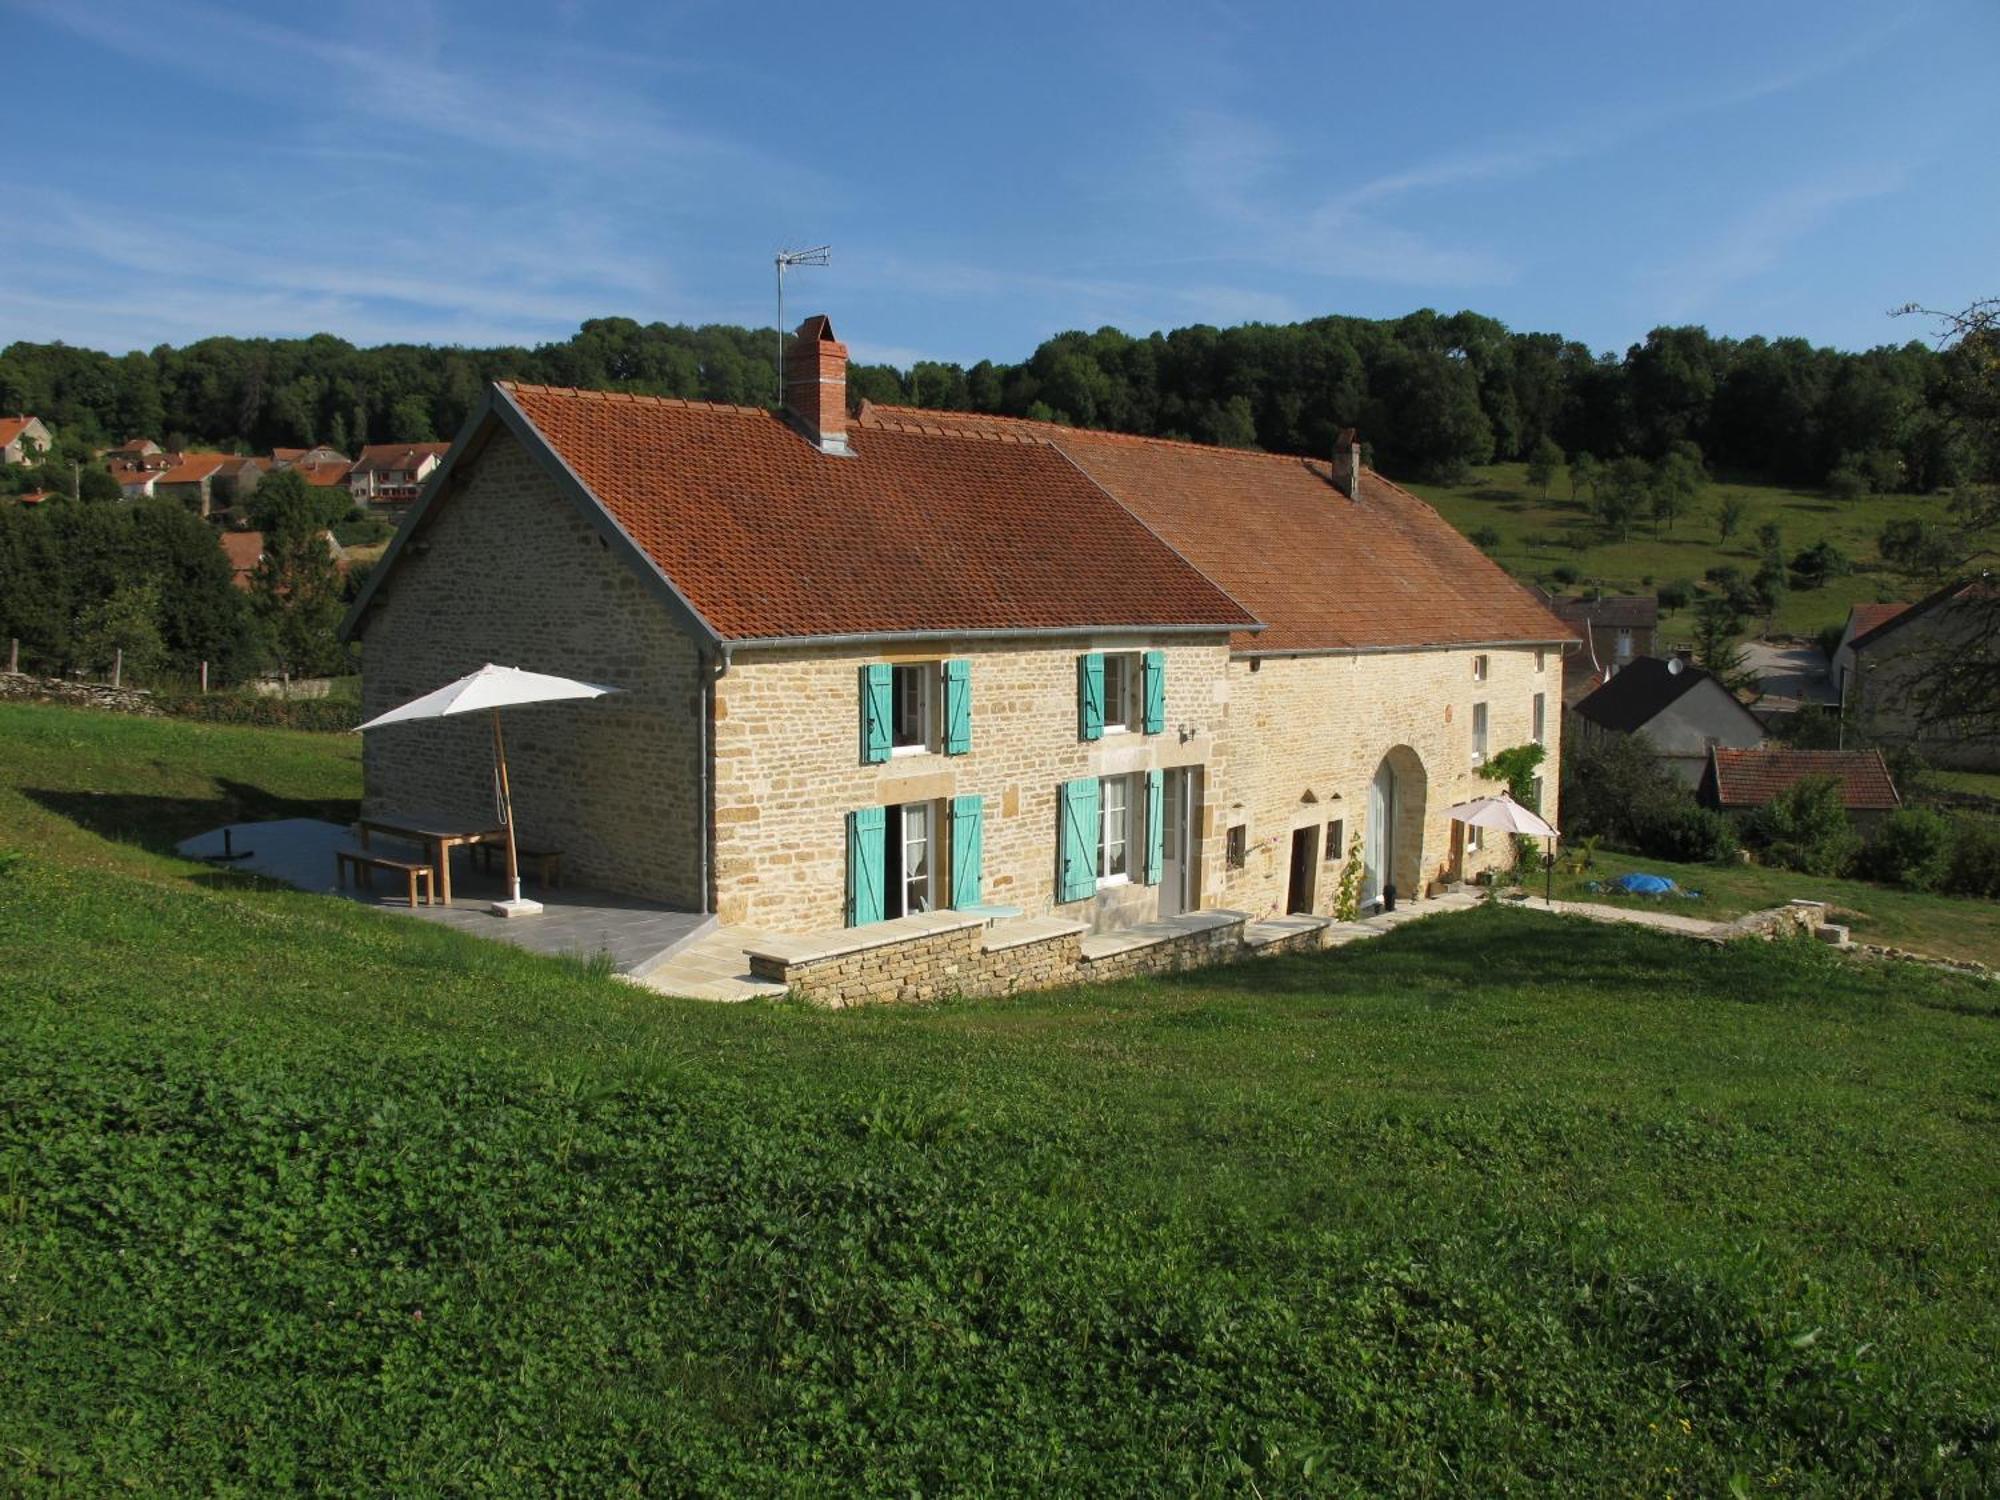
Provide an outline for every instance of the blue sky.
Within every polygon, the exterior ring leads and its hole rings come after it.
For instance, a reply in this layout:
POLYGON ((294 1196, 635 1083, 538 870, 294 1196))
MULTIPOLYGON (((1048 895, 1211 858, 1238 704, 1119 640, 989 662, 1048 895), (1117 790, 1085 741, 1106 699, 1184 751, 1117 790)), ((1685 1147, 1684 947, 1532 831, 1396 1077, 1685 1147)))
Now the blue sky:
POLYGON ((833 266, 796 275, 787 320, 823 308, 862 359, 1016 359, 1064 328, 1155 327, 1466 307, 1617 351, 1662 321, 1863 347, 1928 332, 1885 311, 1909 300, 1950 308, 2000 291, 2000 97, 1990 70, 2000 32, 1994 0, 1531 4, 837 5, 381 0, 234 7, 177 0, 0 0, 14 190, 0 225, 0 341, 53 338, 119 350, 224 333, 483 344, 563 338, 589 315, 770 324, 773 249, 831 241, 833 266))

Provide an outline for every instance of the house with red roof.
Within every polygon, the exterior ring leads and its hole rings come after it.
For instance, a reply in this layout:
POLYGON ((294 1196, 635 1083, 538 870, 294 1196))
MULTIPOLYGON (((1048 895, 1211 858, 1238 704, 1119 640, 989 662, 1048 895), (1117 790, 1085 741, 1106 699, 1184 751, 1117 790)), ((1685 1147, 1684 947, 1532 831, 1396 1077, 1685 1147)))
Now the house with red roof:
MULTIPOLYGON (((588 708, 521 709, 507 724, 516 816, 525 844, 562 850, 566 878, 714 914, 724 923, 783 934, 1003 912, 1106 934, 1218 909, 1250 915, 1329 912, 1351 851, 1363 862, 1369 899, 1418 899, 1508 854, 1460 840, 1449 805, 1496 788, 1479 774, 1487 755, 1538 738, 1547 746, 1546 786, 1556 786, 1562 652, 1575 635, 1422 502, 1362 466, 1355 442, 1327 462, 977 416, 847 403, 845 347, 817 316, 792 341, 783 410, 499 383, 431 479, 352 609, 343 630, 364 643, 364 710, 373 715, 493 660, 621 688, 588 708)), ((445 720, 369 737, 364 747, 365 807, 491 813, 491 763, 481 728, 445 720)))
POLYGON ((38 417, 21 414, 12 416, 0 415, 0 464, 33 464, 53 445, 53 434, 38 417))
POLYGON ((381 507, 397 518, 417 499, 422 485, 442 462, 451 445, 445 442, 364 445, 346 480, 356 505, 381 507))
POLYGON ((1993 735, 1990 711, 1967 716, 1955 712, 1965 691, 1990 693, 2000 670, 2000 579, 1983 574, 1952 580, 1914 603, 1854 607, 1835 660, 1844 706, 1860 736, 1872 744, 1913 746, 1933 765, 2000 772, 2000 739, 1993 735))
POLYGON ((1866 827, 1903 804, 1881 750, 1800 750, 1781 748, 1735 749, 1713 748, 1697 794, 1704 804, 1725 812, 1747 812, 1762 808, 1807 778, 1829 778, 1838 784, 1846 811, 1857 826, 1866 827))

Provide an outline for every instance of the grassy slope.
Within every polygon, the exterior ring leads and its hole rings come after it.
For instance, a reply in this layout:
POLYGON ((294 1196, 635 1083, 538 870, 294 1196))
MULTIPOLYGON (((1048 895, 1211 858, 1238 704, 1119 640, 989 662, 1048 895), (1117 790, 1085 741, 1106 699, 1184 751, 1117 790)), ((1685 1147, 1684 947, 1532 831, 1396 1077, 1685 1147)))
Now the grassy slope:
MULTIPOLYGON (((2000 968, 2000 902, 1917 893, 1858 881, 1805 875, 1783 869, 1685 864, 1600 849, 1589 872, 1556 874, 1556 897, 1662 909, 1684 915, 1724 919, 1801 898, 1825 900, 1839 909, 1835 919, 1850 925, 1857 940, 1906 948, 1943 957, 1969 959, 2000 968), (1689 890, 1702 892, 1702 900, 1676 898, 1664 901, 1584 889, 1587 880, 1603 884, 1632 870, 1669 876, 1689 890)), ((1545 888, 1540 877, 1530 883, 1537 895, 1545 888)))
MULTIPOLYGON (((1605 541, 1584 500, 1570 501, 1567 474, 1559 475, 1545 503, 1526 479, 1523 464, 1502 464, 1476 470, 1469 483, 1453 486, 1419 483, 1408 485, 1467 534, 1489 525, 1503 538, 1491 554, 1521 580, 1552 586, 1551 570, 1566 563, 1612 592, 1651 592, 1642 580, 1651 577, 1655 586, 1681 578, 1699 583, 1707 568, 1730 562, 1750 576, 1758 566, 1756 530, 1767 519, 1782 526, 1787 557, 1823 538, 1831 540, 1857 562, 1857 572, 1814 591, 1791 591, 1776 619, 1776 631, 1809 637, 1826 623, 1843 621, 1850 604, 1900 596, 1897 580, 1877 570, 1876 537, 1886 520, 1906 516, 1936 516, 1942 502, 1927 497, 1875 496, 1849 502, 1834 502, 1821 493, 1743 484, 1707 485, 1693 514, 1683 517, 1672 532, 1654 536, 1649 522, 1637 523, 1628 541, 1605 541), (1737 496, 1749 507, 1738 535, 1721 544, 1712 518, 1726 496, 1737 496), (1529 547, 1526 537, 1558 538, 1554 545, 1529 547), (1567 539, 1580 536, 1590 539, 1586 551, 1573 550, 1567 539)), ((1675 640, 1692 637, 1691 615, 1667 618, 1666 633, 1675 640)))
POLYGON ((2000 1308, 1989 1249, 2000 1229, 2000 1022, 1991 990, 1911 971, 1850 967, 1813 948, 1718 950, 1499 910, 1417 927, 1361 948, 1207 975, 995 1003, 845 1014, 666 1002, 580 970, 354 906, 245 885, 98 838, 52 793, 97 787, 127 799, 109 824, 167 838, 216 784, 288 805, 352 793, 352 742, 0 708, 0 847, 23 847, 0 892, 0 1471, 10 1486, 446 1491, 1062 1489, 1301 1492, 1308 1463, 1340 1489, 1600 1488, 1719 1494, 1738 1473, 1756 1493, 1989 1492, 2000 1475, 2000 1308))

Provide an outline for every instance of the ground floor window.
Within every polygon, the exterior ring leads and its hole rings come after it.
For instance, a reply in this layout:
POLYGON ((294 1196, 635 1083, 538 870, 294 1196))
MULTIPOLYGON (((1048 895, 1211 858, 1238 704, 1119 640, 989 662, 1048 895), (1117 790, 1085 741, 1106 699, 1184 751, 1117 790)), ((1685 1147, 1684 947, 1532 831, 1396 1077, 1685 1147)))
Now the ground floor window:
POLYGON ((922 802, 887 807, 885 822, 885 916, 891 918, 931 911, 936 905, 935 811, 932 803, 922 802))
POLYGON ((1135 821, 1132 808, 1132 777, 1122 776, 1102 779, 1100 783, 1100 828, 1098 854, 1098 877, 1100 885, 1126 883, 1130 878, 1130 852, 1135 821))

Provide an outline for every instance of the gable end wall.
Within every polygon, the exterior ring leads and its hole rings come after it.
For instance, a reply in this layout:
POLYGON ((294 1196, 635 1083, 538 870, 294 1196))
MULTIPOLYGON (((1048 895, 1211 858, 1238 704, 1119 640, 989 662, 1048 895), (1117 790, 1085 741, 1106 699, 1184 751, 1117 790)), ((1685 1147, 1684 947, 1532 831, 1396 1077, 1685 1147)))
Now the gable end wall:
MULTIPOLYGON (((492 662, 620 687, 623 693, 603 700, 506 710, 503 720, 520 841, 524 847, 562 852, 564 881, 703 910, 701 849, 702 667, 699 652, 632 568, 612 556, 589 523, 512 436, 503 430, 463 469, 377 594, 363 625, 363 703, 369 717, 492 662)), ((479 818, 493 813, 491 724, 484 714, 370 731, 364 747, 364 807, 370 813, 416 809, 479 818)))

